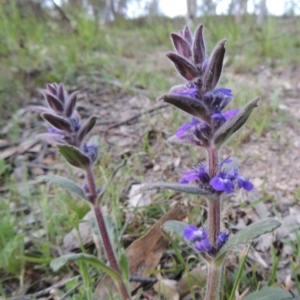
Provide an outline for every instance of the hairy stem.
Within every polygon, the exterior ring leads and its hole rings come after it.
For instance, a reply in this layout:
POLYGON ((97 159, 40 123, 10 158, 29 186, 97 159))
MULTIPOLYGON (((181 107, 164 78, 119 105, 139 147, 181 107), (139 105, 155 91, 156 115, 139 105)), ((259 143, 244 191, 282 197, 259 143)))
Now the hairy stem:
POLYGON ((222 276, 223 266, 217 267, 212 263, 213 264, 208 264, 208 271, 207 286, 205 300, 219 300, 222 286, 222 276))
MULTIPOLYGON (((101 234, 103 244, 108 261, 112 269, 113 269, 121 275, 121 271, 114 252, 108 233, 105 222, 103 214, 100 206, 96 205, 96 201, 97 197, 96 187, 94 175, 92 168, 90 168, 86 173, 87 182, 88 184, 91 197, 91 202, 93 205, 93 209, 100 234, 101 234)), ((121 295, 123 300, 127 300, 131 298, 130 297, 123 281, 118 283, 119 291, 121 295)))
POLYGON ((217 195, 216 199, 210 199, 208 202, 208 228, 209 240, 212 246, 216 248, 217 246, 217 237, 220 232, 220 197, 218 196, 217 195))
MULTIPOLYGON (((217 246, 217 237, 220 232, 220 197, 221 196, 217 195, 214 199, 210 199, 208 202, 208 230, 210 243, 215 247, 217 246)), ((211 179, 213 177, 218 173, 219 163, 218 150, 214 147, 210 147, 208 150, 209 169, 209 173, 211 179)))

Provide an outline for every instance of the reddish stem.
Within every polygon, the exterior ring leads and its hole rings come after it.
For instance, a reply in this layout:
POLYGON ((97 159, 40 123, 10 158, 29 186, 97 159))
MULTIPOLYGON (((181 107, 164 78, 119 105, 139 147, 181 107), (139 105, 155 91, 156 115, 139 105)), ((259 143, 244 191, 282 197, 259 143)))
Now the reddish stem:
MULTIPOLYGON (((208 202, 208 225, 209 239, 212 246, 216 247, 217 245, 217 237, 220 232, 220 195, 216 195, 215 199, 210 199, 208 202)), ((208 150, 209 172, 210 178, 213 178, 217 174, 219 167, 219 162, 218 151, 215 147, 210 147, 208 150)))
POLYGON ((207 286, 205 298, 205 300, 219 300, 220 298, 221 289, 222 285, 222 276, 223 266, 217 267, 212 263, 213 264, 208 264, 208 269, 207 286))
MULTIPOLYGON (((90 168, 86 173, 87 182, 89 187, 91 202, 93 204, 93 208, 99 231, 101 235, 103 244, 106 254, 107 258, 112 269, 113 269, 121 275, 120 268, 116 259, 114 251, 108 234, 103 214, 101 209, 96 203, 97 195, 95 182, 94 175, 92 168, 90 168)), ((122 281, 117 284, 119 284, 119 290, 121 294, 123 300, 131 299, 123 281, 122 281)))

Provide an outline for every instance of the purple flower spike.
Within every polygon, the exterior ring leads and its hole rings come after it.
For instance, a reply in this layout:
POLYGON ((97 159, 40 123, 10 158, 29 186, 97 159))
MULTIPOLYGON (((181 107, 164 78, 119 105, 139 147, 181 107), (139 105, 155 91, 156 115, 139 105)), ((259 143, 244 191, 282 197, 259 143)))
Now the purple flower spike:
POLYGON ((210 180, 210 185, 217 191, 224 191, 228 194, 232 193, 232 192, 234 189, 234 185, 231 178, 228 178, 227 174, 224 172, 219 172, 217 175, 210 180))
POLYGON ((207 233, 205 229, 202 230, 197 228, 197 227, 193 225, 190 225, 186 227, 183 232, 183 236, 190 241, 200 240, 207 237, 207 233))
POLYGON ((186 123, 181 126, 176 133, 176 135, 178 138, 182 137, 185 133, 186 132, 195 126, 201 123, 197 118, 193 117, 191 122, 186 123))

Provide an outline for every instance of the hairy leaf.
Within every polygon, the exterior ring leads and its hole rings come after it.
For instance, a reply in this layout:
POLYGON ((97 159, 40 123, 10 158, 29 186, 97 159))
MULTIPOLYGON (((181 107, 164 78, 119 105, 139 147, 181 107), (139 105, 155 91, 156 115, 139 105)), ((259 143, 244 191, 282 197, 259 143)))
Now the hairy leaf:
POLYGON ((188 224, 184 222, 173 220, 168 220, 170 221, 166 221, 163 225, 163 230, 168 233, 175 234, 181 237, 181 238, 183 237, 183 233, 184 229, 190 224, 188 224))
POLYGON ((38 178, 39 181, 48 182, 59 186, 75 194, 81 196, 79 197, 85 198, 85 195, 83 190, 82 187, 75 182, 67 178, 61 176, 53 175, 47 175, 38 177, 38 178))
POLYGON ((67 95, 67 94, 64 88, 63 83, 60 83, 58 86, 57 96, 60 100, 62 103, 66 103, 67 95))
POLYGON ((186 25, 184 28, 183 32, 183 36, 186 41, 191 45, 193 40, 193 38, 190 30, 188 26, 186 25))
POLYGON ((215 145, 219 147, 223 144, 238 130, 243 126, 251 114, 254 108, 257 107, 257 104, 260 98, 256 98, 247 104, 246 106, 239 110, 237 114, 233 117, 224 123, 215 133, 212 141, 215 145))
POLYGON ((203 91, 202 91, 204 94, 214 89, 218 82, 221 75, 222 70, 223 66, 223 61, 225 54, 225 46, 226 40, 221 40, 216 46, 209 58, 205 71, 203 78, 203 86, 204 84, 203 91))
POLYGON ((71 253, 73 254, 67 254, 59 257, 51 261, 50 265, 53 271, 57 271, 67 263, 71 261, 81 262, 89 264, 105 272, 110 276, 117 282, 121 281, 120 280, 120 275, 114 270, 110 267, 109 267, 95 256, 93 255, 86 254, 82 253, 76 254, 71 253))
POLYGON ((77 96, 78 92, 73 92, 69 97, 68 101, 66 105, 65 111, 65 115, 68 117, 71 117, 75 109, 77 100, 77 96))
POLYGON ((48 92, 49 91, 44 91, 44 94, 47 101, 50 107, 57 113, 62 113, 64 109, 64 106, 62 102, 54 95, 48 92))
POLYGON ((201 64, 205 61, 206 55, 206 49, 203 34, 203 30, 204 26, 201 24, 197 29, 195 35, 193 45, 193 52, 194 62, 198 65, 203 65, 201 64))
POLYGON ((208 113, 208 109, 206 105, 201 101, 190 97, 174 94, 166 94, 159 99, 161 99, 165 102, 173 105, 191 115, 201 119, 205 121, 208 121, 209 117, 208 113))
POLYGON ((144 191, 155 189, 163 190, 168 189, 176 191, 181 192, 198 195, 206 195, 208 196, 212 194, 208 191, 203 189, 198 188, 200 187, 190 185, 188 184, 171 183, 161 182, 156 182, 154 183, 150 183, 144 184, 141 190, 144 191))
POLYGON ((216 264, 221 264, 223 260, 225 257, 226 253, 234 247, 238 245, 247 243, 256 238, 268 232, 272 231, 281 225, 282 224, 278 221, 274 219, 269 218, 252 224, 241 230, 230 238, 220 250, 216 258, 216 264))
POLYGON ((189 58, 192 56, 192 52, 191 51, 190 46, 186 40, 178 34, 172 33, 171 36, 174 46, 177 51, 180 55, 184 57, 189 58))
POLYGON ((244 298, 242 299, 245 300, 282 300, 293 299, 292 295, 288 292, 278 287, 274 288, 270 287, 265 287, 260 290, 250 294, 244 298))
POLYGON ((181 56, 175 53, 171 52, 169 53, 166 54, 166 55, 174 64, 180 75, 184 77, 185 79, 190 81, 198 77, 198 72, 197 70, 188 60, 181 56))
POLYGON ((71 164, 71 165, 81 169, 86 170, 90 167, 91 163, 90 158, 77 148, 73 146, 67 145, 59 145, 58 148, 61 155, 65 158, 67 162, 71 164))
POLYGON ((91 116, 82 126, 78 132, 78 141, 81 143, 87 134, 92 130, 96 123, 97 117, 95 116, 91 116))
POLYGON ((70 122, 66 119, 62 117, 52 114, 48 113, 44 113, 41 115, 44 120, 45 120, 51 125, 56 128, 62 131, 69 132, 67 133, 72 133, 72 126, 70 122))

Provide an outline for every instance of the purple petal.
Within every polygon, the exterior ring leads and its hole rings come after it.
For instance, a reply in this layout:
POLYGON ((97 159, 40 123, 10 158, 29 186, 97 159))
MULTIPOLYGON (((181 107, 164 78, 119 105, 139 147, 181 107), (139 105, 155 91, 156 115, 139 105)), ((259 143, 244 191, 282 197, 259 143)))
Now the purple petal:
POLYGON ((218 236, 218 238, 217 236, 219 242, 221 245, 225 243, 228 239, 229 235, 229 232, 228 234, 225 232, 221 232, 218 236))
POLYGON ((230 89, 224 88, 216 88, 218 89, 214 89, 213 92, 216 94, 222 94, 226 96, 227 97, 233 97, 232 91, 230 89))
POLYGON ((234 188, 234 184, 233 183, 230 179, 226 178, 226 174, 222 172, 219 172, 217 175, 210 180, 210 185, 217 191, 224 191, 228 194, 232 192, 234 188))
POLYGON ((193 117, 191 122, 190 122, 184 124, 177 130, 176 135, 176 136, 180 138, 181 137, 186 133, 184 132, 186 132, 193 127, 201 123, 197 118, 193 117))
POLYGON ((195 87, 191 87, 187 89, 182 91, 176 92, 179 94, 185 96, 190 96, 194 98, 196 98, 197 92, 198 94, 198 89, 195 87))
POLYGON ((252 183, 244 178, 245 177, 240 176, 236 179, 238 180, 238 184, 239 188, 243 188, 247 191, 251 191, 253 188, 254 187, 252 183))
POLYGON ((208 238, 204 239, 200 241, 196 241, 195 243, 195 247, 198 251, 203 252, 210 252, 212 249, 213 248, 211 244, 210 243, 208 238))
POLYGON ((207 229, 198 229, 196 226, 192 225, 188 225, 183 231, 183 236, 187 239, 191 241, 195 241, 195 240, 199 241, 203 239, 208 239, 207 229))
POLYGON ((223 112, 223 117, 227 120, 231 119, 233 117, 237 114, 239 110, 237 109, 233 109, 228 111, 224 113, 223 112))

